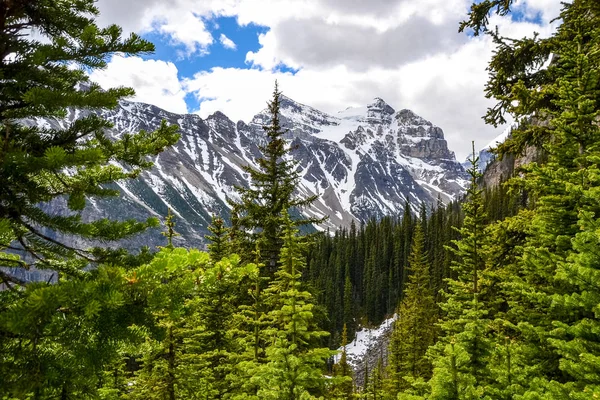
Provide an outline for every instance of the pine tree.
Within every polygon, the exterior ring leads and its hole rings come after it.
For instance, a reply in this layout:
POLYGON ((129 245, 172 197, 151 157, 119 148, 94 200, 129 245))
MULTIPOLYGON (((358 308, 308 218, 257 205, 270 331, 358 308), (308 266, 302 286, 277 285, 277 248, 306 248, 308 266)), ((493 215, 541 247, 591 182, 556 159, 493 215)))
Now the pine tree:
POLYGON ((236 367, 243 349, 236 334, 238 306, 245 297, 245 290, 250 279, 258 275, 258 270, 255 264, 241 264, 239 255, 224 256, 220 261, 208 264, 201 277, 197 295, 185 303, 189 311, 185 321, 182 343, 185 352, 182 356, 180 387, 186 387, 180 398, 193 398, 201 393, 204 398, 221 399, 231 397, 241 386, 239 380, 234 376, 237 372, 236 367))
POLYGON ((334 366, 333 372, 336 377, 340 378, 339 382, 336 382, 328 392, 328 398, 344 400, 352 399, 354 391, 353 384, 353 371, 347 359, 346 347, 348 343, 347 326, 344 324, 341 343, 342 350, 339 361, 334 366))
POLYGON ((228 234, 228 230, 225 226, 225 223, 223 219, 213 214, 211 225, 208 228, 212 235, 207 235, 206 239, 212 242, 208 246, 210 256, 212 261, 215 262, 219 261, 228 254, 229 249, 228 234))
POLYGON ((180 235, 175 231, 174 215, 169 207, 168 213, 165 219, 165 223, 166 231, 160 233, 167 238, 167 244, 166 248, 170 249, 174 248, 173 242, 173 238, 180 235))
MULTIPOLYGON (((343 319, 344 327, 350 326, 354 327, 355 314, 354 310, 353 289, 349 274, 348 270, 344 281, 343 304, 343 319)), ((350 332, 354 332, 353 328, 350 332)))
MULTIPOLYGON (((370 375, 368 380, 365 380, 364 386, 364 390, 360 398, 371 400, 382 400, 384 397, 384 371, 383 360, 381 356, 380 356, 377 363, 375 368, 370 375)), ((365 373, 369 373, 367 368, 365 373)))
POLYGON ((564 6, 562 14, 563 24, 559 27, 556 37, 561 43, 560 56, 555 65, 561 77, 551 87, 558 110, 547 112, 553 128, 553 140, 545 146, 549 154, 548 163, 532 173, 533 177, 552 177, 555 189, 550 193, 543 189, 539 202, 540 206, 550 206, 558 200, 565 209, 561 211, 548 207, 543 215, 545 225, 559 229, 576 217, 576 227, 564 227, 558 234, 555 241, 565 241, 564 245, 554 249, 556 264, 555 284, 558 290, 551 298, 555 319, 553 324, 555 328, 549 340, 558 353, 560 371, 568 377, 561 382, 552 381, 550 392, 554 398, 575 399, 594 398, 600 396, 600 344, 598 316, 600 293, 597 283, 600 276, 600 234, 599 174, 600 168, 600 4, 593 1, 579 0, 564 6))
POLYGON ((482 295, 481 274, 485 267, 483 250, 484 238, 485 213, 483 207, 482 191, 478 186, 478 180, 481 175, 478 169, 478 163, 473 144, 473 156, 470 161, 472 167, 467 171, 471 176, 471 185, 467 193, 467 200, 462 204, 465 215, 463 225, 460 231, 461 239, 453 242, 454 246, 450 248, 458 259, 451 266, 457 278, 448 280, 448 290, 445 301, 440 305, 446 314, 441 324, 444 335, 433 350, 435 367, 432 381, 432 399, 472 399, 481 398, 486 381, 489 377, 487 361, 489 356, 490 346, 487 336, 486 318, 487 314, 486 305, 482 295), (445 378, 457 374, 451 381, 445 378), (461 362, 465 357, 468 362, 461 362))
POLYGON ((136 287, 152 318, 152 325, 154 329, 147 334, 141 357, 142 368, 136 372, 135 380, 126 398, 133 399, 163 399, 174 400, 182 397, 186 389, 185 383, 186 379, 183 356, 185 352, 183 340, 187 333, 186 322, 190 315, 189 300, 198 297, 198 287, 196 283, 204 273, 209 261, 209 254, 194 250, 188 250, 180 248, 163 248, 150 263, 136 270, 136 287))
POLYGON ((426 220, 417 224, 409 262, 410 270, 409 280, 406 286, 403 299, 398 309, 397 319, 394 323, 388 354, 388 360, 386 386, 387 395, 396 398, 399 392, 409 388, 411 384, 419 380, 428 380, 431 376, 432 367, 430 362, 426 357, 426 353, 429 347, 434 344, 437 315, 437 307, 435 303, 435 296, 431 284, 427 255, 424 250, 424 244, 425 240, 422 227, 426 220))
POLYGON ((486 260, 486 269, 483 273, 482 277, 492 291, 486 297, 492 311, 488 316, 490 320, 490 340, 493 344, 489 358, 490 377, 487 391, 493 399, 512 399, 524 393, 526 387, 540 375, 541 369, 548 365, 540 357, 545 350, 536 345, 523 343, 518 327, 521 322, 527 319, 527 315, 537 312, 523 296, 523 287, 525 274, 521 266, 522 250, 530 232, 533 210, 521 210, 518 214, 492 224, 486 229, 487 237, 485 248, 486 260))
MULTIPOLYGON (((11 250, 27 254, 24 258, 2 255, 0 267, 27 268, 34 262, 37 268, 48 268, 61 272, 61 278, 70 275, 111 252, 75 247, 64 237, 73 237, 103 241, 112 241, 131 236, 159 222, 153 217, 142 223, 135 220, 115 221, 106 219, 84 222, 80 216, 88 198, 99 198, 118 195, 118 191, 106 185, 123 179, 132 178, 153 165, 146 157, 157 154, 177 140, 176 127, 163 123, 157 131, 125 134, 118 140, 109 139, 103 132, 112 125, 94 113, 81 113, 81 117, 70 123, 42 127, 26 122, 36 118, 62 119, 72 110, 101 110, 115 107, 119 99, 134 94, 130 88, 103 89, 89 81, 89 70, 106 67, 106 60, 114 53, 141 54, 153 51, 153 45, 134 34, 121 40, 121 29, 114 25, 99 29, 94 20, 98 13, 93 0, 60 2, 24 0, 3 4, 0 31, 3 61, 0 65, 3 89, 0 101, 0 184, 3 189, 0 195, 0 219, 9 221, 13 238, 11 250), (67 213, 59 215, 47 212, 41 203, 66 201, 67 213), (32 30, 39 32, 45 40, 38 40, 28 33, 32 30)), ((24 283, 4 268, 0 273, 0 280, 8 285, 24 283)))
POLYGON ((268 310, 265 290, 262 289, 268 277, 261 276, 259 272, 262 268, 259 243, 255 243, 254 263, 248 265, 253 265, 254 273, 248 277, 247 288, 247 300, 238 306, 238 311, 234 316, 235 323, 233 333, 240 346, 240 352, 237 358, 237 366, 231 377, 231 385, 235 388, 232 399, 242 399, 255 398, 260 387, 259 383, 255 377, 265 362, 265 332, 272 323, 267 314, 268 310))
POLYGON ((86 398, 95 396, 106 378, 105 373, 107 366, 112 369, 122 361, 121 349, 123 344, 138 345, 143 338, 143 332, 135 327, 147 318, 148 314, 137 298, 136 275, 114 266, 101 266, 79 280, 62 280, 50 286, 45 283, 32 283, 20 291, 0 291, 0 300, 5 304, 11 304, 0 309, 0 397, 10 399, 86 398))
POLYGON ((41 399, 96 397, 106 377, 106 368, 117 366, 122 358, 122 347, 144 336, 136 326, 149 315, 136 296, 137 276, 127 271, 152 257, 144 248, 141 257, 133 257, 121 249, 84 248, 71 243, 114 241, 131 236, 159 223, 157 219, 115 221, 107 219, 84 221, 81 215, 89 198, 99 199, 119 195, 111 184, 117 181, 135 177, 152 166, 147 156, 158 154, 177 140, 176 128, 163 123, 157 131, 123 134, 120 139, 108 138, 104 131, 112 125, 94 112, 115 107, 120 99, 134 94, 129 88, 103 89, 89 81, 89 72, 105 66, 113 53, 140 54, 152 51, 154 46, 136 35, 121 40, 121 29, 113 25, 101 29, 94 23, 98 13, 93 0, 57 2, 24 0, 2 3, 0 29, 2 96, 0 103, 0 185, 0 283, 11 289, 0 295, 0 397, 41 399), (32 267, 52 270, 55 283, 45 282, 30 283, 20 290, 14 286, 26 284, 18 275, 32 267), (63 205, 64 213, 48 212, 47 203, 63 205), (45 126, 32 122, 37 119, 48 119, 52 122, 45 126), (66 117, 72 115, 82 116, 69 123, 66 117), (42 41, 31 35, 32 30, 40 34, 42 41))
POLYGON ((405 204, 402 221, 402 236, 401 247, 401 253, 402 257, 399 261, 402 268, 400 295, 401 293, 400 299, 403 298, 404 287, 408 280, 408 270, 407 266, 412 242, 412 233, 414 229, 413 217, 410 204, 407 199, 405 204))
MULTIPOLYGON (((597 198, 593 195, 597 165, 598 127, 598 65, 598 26, 600 7, 597 1, 577 0, 564 5, 560 17, 563 22, 555 34, 548 38, 531 38, 512 41, 492 34, 499 47, 490 65, 491 79, 487 87, 488 96, 498 98, 498 104, 487 112, 487 121, 494 124, 503 122, 503 113, 508 113, 520 123, 507 141, 499 147, 499 155, 520 154, 528 145, 544 149, 546 159, 528 166, 515 181, 527 191, 534 208, 529 214, 527 233, 515 271, 505 289, 510 306, 506 316, 514 328, 515 346, 511 345, 511 354, 523 363, 517 370, 511 364, 511 372, 525 373, 523 396, 546 396, 550 398, 592 398, 597 390, 598 371, 594 359, 598 354, 596 341, 589 336, 594 330, 592 306, 595 288, 587 283, 593 281, 594 271, 594 219, 599 212, 597 198), (539 68, 545 61, 550 61, 548 68, 539 68)), ((486 28, 485 8, 500 4, 504 12, 508 12, 512 2, 487 1, 473 7, 471 19, 465 26, 486 28)))
POLYGON ((301 272, 304 265, 302 249, 303 245, 297 236, 297 231, 289 217, 284 217, 285 227, 279 269, 268 290, 272 309, 268 315, 273 324, 265 333, 269 338, 269 345, 266 349, 266 362, 254 377, 260 388, 257 393, 260 398, 283 400, 308 399, 323 393, 326 383, 326 379, 323 374, 324 362, 334 354, 329 349, 318 347, 321 340, 327 333, 318 329, 314 324, 312 297, 310 293, 302 289, 301 272))
MULTIPOLYGON (((272 277, 277 269, 277 263, 282 245, 282 236, 284 221, 282 215, 293 209, 301 209, 309 205, 315 200, 316 196, 303 198, 293 194, 299 180, 299 173, 296 168, 295 162, 289 158, 290 148, 283 136, 287 131, 280 124, 280 93, 276 81, 272 100, 268 104, 268 110, 271 118, 270 125, 263 127, 266 134, 266 143, 259 147, 262 154, 256 160, 257 168, 250 166, 243 168, 250 175, 250 188, 236 187, 241 199, 239 203, 230 199, 230 204, 240 212, 238 223, 241 230, 251 231, 254 236, 262 236, 261 248, 262 262, 266 265, 268 276, 272 277)), ((321 222, 324 219, 312 218, 303 218, 293 222, 297 226, 321 222)))

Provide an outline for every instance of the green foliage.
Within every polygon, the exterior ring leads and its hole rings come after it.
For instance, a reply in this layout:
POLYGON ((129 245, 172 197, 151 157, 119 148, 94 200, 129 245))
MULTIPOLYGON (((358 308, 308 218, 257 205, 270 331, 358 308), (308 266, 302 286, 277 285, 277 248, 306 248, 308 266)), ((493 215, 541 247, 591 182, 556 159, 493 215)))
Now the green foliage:
POLYGON ((345 400, 353 398, 354 391, 353 382, 353 371, 347 359, 346 347, 348 343, 347 329, 346 325, 343 326, 341 346, 342 348, 339 361, 334 366, 333 370, 334 376, 338 377, 338 382, 335 382, 330 388, 328 392, 328 398, 337 399, 343 399, 345 400))
POLYGON ((228 236, 228 230, 225 226, 225 223, 223 219, 215 215, 212 218, 211 226, 208 228, 212 235, 207 235, 205 238, 211 242, 208 246, 209 251, 211 258, 214 262, 221 260, 228 252, 229 243, 228 236))
MULTIPOLYGON (((385 398, 384 385, 384 369, 382 357, 380 357, 377 362, 376 366, 372 372, 365 381, 365 386, 359 396, 360 399, 371 400, 376 400, 385 398)), ((364 374, 368 374, 368 370, 366 370, 364 374)))
POLYGON ((302 288, 301 277, 304 264, 303 244, 297 236, 297 232, 292 221, 286 216, 286 223, 280 261, 280 266, 267 290, 268 300, 271 310, 267 315, 272 324, 264 333, 269 344, 265 351, 265 363, 260 366, 254 378, 258 384, 258 397, 276 400, 309 399, 323 392, 327 383, 323 372, 325 361, 334 354, 330 349, 318 347, 320 340, 329 334, 318 329, 314 323, 312 295, 302 288))
POLYGON ((472 5, 469 14, 469 20, 461 22, 459 30, 461 32, 467 28, 471 28, 475 36, 479 35, 481 33, 490 33, 487 26, 489 21, 488 18, 491 12, 493 11, 498 15, 504 16, 510 13, 513 0, 484 0, 473 4, 472 5))
POLYGON ((135 381, 128 396, 132 399, 173 399, 180 397, 181 361, 183 350, 181 343, 182 337, 185 333, 185 322, 189 313, 187 302, 194 297, 209 261, 208 255, 197 250, 188 251, 180 248, 163 248, 151 262, 135 271, 135 284, 152 318, 149 322, 152 329, 147 336, 142 351, 142 367, 136 374, 135 381))
POLYGON ((170 208, 169 207, 167 216, 166 216, 164 225, 165 225, 166 230, 161 234, 167 238, 167 248, 172 249, 174 248, 173 243, 173 238, 180 235, 175 231, 175 223, 173 219, 174 217, 170 208))
MULTIPOLYGON (((230 199, 234 216, 232 225, 238 238, 244 233, 250 230, 252 242, 258 237, 262 238, 260 245, 261 262, 265 264, 268 277, 273 277, 277 267, 282 241, 283 228, 285 224, 283 215, 292 209, 300 209, 309 205, 315 200, 317 196, 305 198, 293 195, 300 177, 294 161, 287 157, 291 150, 283 136, 287 131, 280 126, 280 93, 276 81, 272 100, 268 104, 268 108, 271 119, 270 125, 263 127, 266 135, 266 143, 260 146, 261 156, 255 160, 258 168, 248 166, 244 168, 250 178, 250 188, 236 187, 241 199, 239 203, 230 199)), ((293 223, 297 226, 321 222, 324 219, 312 218, 298 220, 293 223)), ((245 250, 252 249, 252 244, 246 244, 245 250)))
POLYGON ((139 290, 146 294, 146 304, 152 314, 154 330, 150 331, 142 350, 142 368, 137 372, 126 398, 132 399, 193 398, 221 398, 234 389, 229 375, 237 362, 238 353, 242 350, 234 335, 235 317, 243 290, 242 282, 257 275, 259 271, 254 264, 241 265, 239 257, 234 255, 226 257, 217 262, 211 262, 208 254, 194 250, 189 251, 180 248, 170 249, 164 248, 151 263, 140 268, 137 275, 139 290))
POLYGON ((2 306, 0 315, 0 397, 45 399, 58 397, 69 398, 95 398, 95 389, 103 383, 105 366, 120 361, 118 349, 124 343, 139 342, 143 336, 135 327, 146 319, 146 311, 137 301, 137 293, 123 269, 109 266, 102 266, 78 281, 63 281, 50 285, 45 283, 29 284, 22 293, 10 295, 14 292, 2 293, 2 306))
POLYGON ((409 261, 410 272, 409 279, 404 292, 404 297, 398 308, 396 321, 394 323, 389 346, 385 385, 388 398, 396 398, 399 393, 407 389, 420 380, 428 380, 431 376, 432 368, 430 360, 426 358, 426 353, 429 347, 433 345, 436 334, 435 324, 437 320, 438 313, 427 260, 427 255, 424 251, 424 244, 425 240, 422 226, 427 220, 423 220, 417 225, 409 261))
POLYGON ((595 283, 599 277, 598 230, 600 213, 599 198, 600 127, 598 123, 600 115, 600 4, 583 0, 564 7, 562 15, 563 21, 555 37, 561 44, 561 52, 556 67, 562 77, 547 88, 555 95, 554 103, 559 110, 548 112, 554 139, 545 145, 550 157, 548 164, 532 171, 530 175, 534 184, 539 185, 541 179, 553 179, 549 188, 534 186, 540 197, 539 221, 546 226, 536 231, 554 269, 553 291, 548 293, 554 318, 552 334, 549 341, 559 357, 558 368, 567 377, 551 383, 550 393, 556 398, 584 399, 600 396, 600 372, 597 361, 600 356, 600 341, 596 334, 599 326, 597 322, 600 291, 595 283), (553 244, 547 242, 548 234, 558 232, 553 244), (562 208, 556 208, 557 202, 562 208))
MULTIPOLYGON (((98 110, 116 107, 119 99, 134 94, 130 88, 103 89, 88 80, 88 71, 105 67, 107 59, 114 53, 143 54, 153 50, 153 45, 134 34, 121 40, 121 29, 114 25, 99 29, 93 19, 99 14, 92 0, 58 2, 47 0, 27 0, 5 4, 0 34, 4 57, 0 70, 3 83, 3 94, 0 100, 0 184, 2 188, 0 218, 9 224, 13 241, 9 249, 24 256, 19 258, 3 253, 0 266, 12 268, 27 268, 34 263, 37 268, 47 268, 61 272, 61 278, 78 274, 78 270, 109 252, 72 247, 65 238, 78 237, 91 240, 112 241, 131 236, 157 223, 153 217, 144 222, 128 220, 118 222, 105 219, 85 222, 80 218, 87 199, 114 196, 119 193, 105 185, 122 179, 133 178, 153 164, 146 157, 157 154, 177 140, 176 127, 168 127, 164 122, 156 132, 125 133, 119 140, 108 139, 103 131, 112 125, 95 114, 85 112, 70 124, 62 124, 61 119, 80 110, 98 110), (50 213, 44 203, 66 201, 65 213, 50 213), (58 119, 45 128, 34 123, 37 118, 58 119), (37 40, 28 33, 32 30, 38 31, 45 40, 37 40)), ((0 278, 6 285, 24 283, 4 269, 0 278)))
MULTIPOLYGON (((331 346, 339 347, 339 339, 344 324, 346 324, 349 337, 353 336, 359 321, 374 325, 381 323, 386 317, 394 313, 399 303, 404 298, 409 272, 409 257, 418 220, 411 212, 410 206, 407 202, 402 218, 385 217, 378 221, 370 221, 357 228, 355 224, 351 224, 350 228, 340 228, 333 236, 324 234, 318 237, 308 256, 308 271, 305 276, 317 290, 319 303, 326 307, 330 322, 324 327, 332 333, 331 346)), ((450 264, 454 256, 443 247, 459 236, 453 227, 460 226, 462 218, 461 211, 456 202, 447 206, 440 205, 430 211, 420 229, 428 229, 429 235, 424 235, 423 250, 428 256, 426 262, 428 266, 432 288, 436 301, 440 301, 438 291, 446 286, 444 279, 450 276, 450 264)))
POLYGON ((489 315, 485 286, 482 277, 485 266, 483 248, 485 240, 485 215, 482 191, 477 184, 481 175, 477 167, 479 159, 475 155, 474 146, 471 167, 468 172, 471 176, 471 185, 468 191, 466 200, 462 206, 465 215, 462 226, 459 231, 461 238, 452 242, 454 246, 449 248, 456 257, 451 267, 455 276, 447 279, 448 289, 445 293, 445 301, 439 304, 445 314, 440 325, 444 335, 432 350, 435 368, 432 380, 431 399, 474 399, 483 396, 482 388, 489 375, 487 370, 490 345, 487 335, 487 319, 489 315))
MULTIPOLYGON (((598 288, 592 283, 598 279, 598 216, 600 212, 598 197, 598 161, 600 100, 600 31, 600 4, 596 1, 577 0, 563 5, 562 22, 554 36, 543 39, 535 38, 510 40, 488 31, 499 46, 490 65, 491 76, 486 92, 498 100, 497 106, 489 110, 486 119, 491 124, 502 123, 507 112, 520 123, 511 136, 497 151, 501 157, 517 155, 529 146, 539 146, 545 154, 544 159, 526 166, 510 183, 511 187, 528 195, 527 208, 506 214, 495 212, 496 217, 504 220, 491 224, 481 236, 481 223, 475 217, 472 199, 465 204, 465 219, 457 252, 464 268, 457 270, 458 283, 449 282, 449 299, 442 307, 447 315, 443 327, 448 333, 455 332, 448 341, 440 340, 432 354, 435 367, 430 398, 464 399, 475 398, 514 399, 589 399, 600 395, 598 360, 600 354, 597 335, 598 288), (551 53, 553 58, 547 68, 540 68, 551 53)), ((470 20, 462 26, 486 32, 487 14, 494 6, 500 14, 509 11, 512 1, 484 1, 473 6, 470 20)))
POLYGON ((121 250, 73 248, 47 232, 96 240, 117 240, 158 224, 153 218, 145 222, 100 220, 84 223, 80 216, 88 198, 115 195, 105 184, 134 176, 152 165, 146 158, 176 141, 175 129, 164 125, 155 133, 126 134, 114 142, 103 134, 109 123, 90 113, 64 128, 42 128, 26 122, 37 117, 62 118, 75 110, 109 108, 132 91, 122 88, 105 91, 88 82, 84 69, 103 67, 112 52, 139 54, 152 46, 135 35, 121 41, 119 27, 97 28, 92 22, 97 13, 91 0, 60 2, 26 0, 8 4, 0 35, 15 57, 0 65, 4 95, 0 102, 0 179, 4 190, 0 196, 0 267, 28 268, 30 263, 61 272, 56 284, 40 282, 25 285, 7 269, 0 270, 0 279, 8 290, 0 291, 0 399, 65 399, 349 399, 588 399, 600 396, 599 280, 600 276, 600 5, 596 0, 577 0, 563 5, 562 24, 551 37, 509 40, 487 29, 489 13, 508 14, 512 0, 485 0, 475 4, 462 28, 490 34, 499 46, 491 64, 487 94, 499 102, 485 117, 492 124, 502 123, 507 112, 520 124, 498 151, 500 157, 517 155, 531 145, 541 146, 546 158, 523 168, 502 188, 482 188, 475 155, 471 161, 471 186, 461 208, 455 203, 429 210, 423 205, 417 219, 407 202, 403 215, 350 226, 310 243, 298 235, 297 226, 314 220, 291 221, 289 214, 313 201, 292 196, 298 179, 279 119, 280 94, 276 86, 269 110, 272 116, 257 169, 248 168, 253 186, 240 190, 241 202, 233 204, 230 230, 219 217, 212 220, 209 253, 173 247, 175 228, 170 211, 166 223, 167 245, 155 254, 144 248, 137 258, 121 250), (387 368, 382 356, 374 369, 365 368, 365 386, 355 394, 345 346, 361 320, 377 324, 396 309, 398 314, 391 338, 387 368), (323 346, 330 335, 319 328, 317 300, 328 310, 331 347, 345 347, 331 377, 325 375, 326 363, 335 353, 323 346), (47 214, 41 204, 61 200, 69 210, 65 215, 47 214), (49 41, 35 42, 20 30, 38 28, 49 41), (548 68, 538 68, 553 54, 548 68))

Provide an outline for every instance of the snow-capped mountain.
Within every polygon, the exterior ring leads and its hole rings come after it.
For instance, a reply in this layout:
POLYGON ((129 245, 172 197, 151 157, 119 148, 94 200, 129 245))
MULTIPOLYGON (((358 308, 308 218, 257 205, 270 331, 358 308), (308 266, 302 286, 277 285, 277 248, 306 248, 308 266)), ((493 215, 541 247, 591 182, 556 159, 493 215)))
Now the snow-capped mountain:
MULTIPOLYGON (((467 178, 463 168, 448 148, 441 129, 409 110, 396 111, 379 97, 363 108, 350 108, 335 115, 325 113, 281 96, 281 124, 290 131, 285 135, 294 148, 292 156, 297 162, 302 177, 297 191, 303 195, 318 194, 318 199, 310 209, 303 211, 310 216, 329 216, 329 220, 319 228, 333 228, 350 223, 353 219, 366 220, 400 212, 407 200, 416 207, 422 202, 435 203, 439 197, 445 202, 455 198, 463 192, 467 184, 467 178)), ((117 199, 91 201, 86 217, 145 218, 151 215, 163 217, 171 207, 178 220, 176 229, 181 233, 180 244, 200 245, 213 213, 228 217, 227 197, 236 198, 235 186, 246 186, 248 177, 241 166, 252 165, 259 154, 258 146, 267 140, 262 126, 271 122, 267 110, 260 112, 248 123, 240 121, 236 123, 219 111, 205 119, 193 114, 177 115, 148 104, 123 101, 113 110, 102 112, 102 116, 115 125, 107 134, 118 137, 127 132, 155 130, 163 119, 180 126, 181 138, 176 145, 155 157, 155 166, 135 180, 117 183, 124 196, 117 199)), ((144 234, 135 244, 157 245, 165 242, 156 231, 144 234)), ((33 122, 39 124, 65 124, 83 115, 80 111, 74 111, 62 122, 46 120, 33 122)))

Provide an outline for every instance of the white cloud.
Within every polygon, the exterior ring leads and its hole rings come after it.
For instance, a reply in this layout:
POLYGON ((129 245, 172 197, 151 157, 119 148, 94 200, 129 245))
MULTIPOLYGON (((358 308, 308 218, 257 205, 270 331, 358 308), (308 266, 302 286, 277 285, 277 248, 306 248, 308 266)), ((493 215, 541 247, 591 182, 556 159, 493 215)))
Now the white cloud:
POLYGON ((407 21, 383 32, 371 27, 357 26, 351 23, 329 23, 320 18, 292 20, 277 26, 260 38, 261 49, 255 53, 248 53, 247 60, 264 68, 271 68, 280 61, 288 65, 298 65, 306 67, 345 65, 352 69, 363 70, 378 66, 389 68, 394 68, 424 57, 441 52, 452 52, 468 39, 455 31, 458 21, 449 21, 442 25, 433 23, 427 18, 415 15, 407 21))
POLYGON ((282 57, 282 55, 278 53, 278 40, 274 30, 271 30, 263 34, 258 34, 258 41, 260 45, 260 49, 256 52, 248 52, 246 55, 246 63, 255 66, 271 70, 276 68, 279 64, 284 64, 292 68, 298 69, 301 65, 297 64, 293 59, 282 57))
POLYGON ((443 55, 426 59, 397 70, 376 68, 363 72, 353 71, 341 66, 324 69, 303 69, 295 74, 253 69, 217 68, 198 74, 185 82, 185 88, 204 100, 197 112, 204 118, 216 111, 222 111, 232 119, 248 121, 264 107, 271 94, 273 83, 277 79, 284 94, 296 100, 333 114, 348 107, 365 105, 377 96, 381 97, 396 109, 409 108, 443 128, 450 147, 461 158, 468 153, 470 140, 474 140, 482 145, 498 134, 497 130, 485 125, 481 117, 492 103, 483 97, 483 87, 487 78, 485 70, 486 62, 482 57, 465 64, 463 57, 490 51, 485 49, 486 44, 473 42, 461 51, 470 54, 443 55))
POLYGON ((538 14, 540 15, 541 19, 544 23, 549 23, 550 21, 558 16, 562 8, 562 2, 570 3, 572 0, 565 0, 561 1, 555 0, 521 0, 517 2, 517 6, 524 10, 525 10, 527 16, 531 18, 536 16, 538 14))
POLYGON ((210 45, 214 43, 214 39, 204 21, 218 15, 231 15, 232 7, 238 0, 204 0, 200 2, 193 0, 98 0, 97 6, 100 11, 99 24, 103 26, 114 23, 122 27, 126 35, 132 32, 144 34, 152 32, 166 35, 174 45, 184 45, 186 51, 184 56, 201 55, 207 53, 210 45))
POLYGON ((181 84, 177 76, 178 72, 177 67, 172 63, 159 60, 144 60, 138 57, 124 57, 116 54, 108 64, 107 69, 93 71, 90 76, 91 80, 99 83, 102 87, 107 88, 122 86, 133 87, 137 93, 132 100, 153 104, 166 110, 177 113, 187 113, 187 108, 184 98, 186 94, 182 89, 181 84))
POLYGON ((224 34, 221 34, 219 39, 221 44, 227 49, 236 50, 237 47, 235 43, 229 38, 224 34))
POLYGON ((169 36, 174 44, 181 44, 185 46, 188 55, 197 54, 202 55, 208 53, 208 48, 214 41, 211 33, 207 31, 206 27, 200 16, 197 15, 192 12, 179 13, 175 15, 171 12, 166 12, 162 18, 156 18, 152 21, 156 25, 156 30, 169 36))
MULTIPOLYGON (((184 92, 192 93, 201 100, 199 114, 205 117, 218 109, 234 119, 248 120, 264 106, 271 93, 274 80, 278 79, 285 94, 296 100, 332 113, 350 106, 364 105, 376 96, 382 97, 396 109, 410 108, 444 129, 450 147, 460 157, 467 154, 471 139, 483 146, 502 130, 486 126, 481 118, 493 101, 485 98, 483 90, 487 77, 486 67, 492 54, 493 45, 488 37, 469 37, 457 33, 459 21, 465 19, 472 0, 375 0, 367 2, 359 0, 207 0, 99 0, 100 9, 108 10, 110 18, 132 31, 161 33, 187 49, 186 56, 207 53, 215 40, 209 31, 218 29, 213 21, 215 16, 235 16, 240 25, 255 24, 269 27, 268 31, 258 37, 260 49, 246 54, 247 68, 216 68, 200 72, 178 84, 176 67, 170 63, 142 65, 151 70, 165 69, 166 75, 154 74, 154 83, 143 74, 130 72, 123 65, 112 68, 114 63, 124 63, 117 57, 109 67, 111 78, 106 80, 133 86, 138 90, 138 99, 173 109, 184 110, 184 92), (277 70, 282 64, 298 70, 297 74, 283 73, 277 70), (169 92, 167 102, 162 90, 169 92)), ((522 37, 536 31, 546 37, 554 27, 546 24, 559 13, 560 3, 555 0, 518 0, 515 7, 530 19, 540 16, 543 26, 494 16, 490 20, 492 28, 497 25, 504 36, 522 37)), ((236 46, 225 34, 217 38, 224 47, 236 46)))

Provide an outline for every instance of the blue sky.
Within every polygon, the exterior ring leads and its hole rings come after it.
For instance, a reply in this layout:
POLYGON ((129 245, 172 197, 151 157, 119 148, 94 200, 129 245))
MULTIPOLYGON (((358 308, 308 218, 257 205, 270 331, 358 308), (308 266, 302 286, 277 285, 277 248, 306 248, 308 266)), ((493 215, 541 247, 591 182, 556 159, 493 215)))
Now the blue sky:
POLYGON ((210 46, 208 55, 194 54, 189 56, 185 56, 185 46, 174 42, 166 35, 155 32, 143 33, 142 36, 155 44, 156 49, 154 54, 144 56, 145 59, 160 59, 176 63, 182 77, 190 77, 199 70, 206 70, 218 66, 225 67, 242 68, 246 67, 245 56, 248 51, 258 51, 260 47, 257 35, 268 32, 269 28, 252 24, 245 26, 239 26, 235 17, 219 17, 206 22, 207 27, 211 34, 217 39, 222 33, 235 43, 236 49, 225 48, 219 41, 210 46))
MULTIPOLYGON (((183 44, 174 43, 167 35, 156 32, 150 32, 142 34, 144 38, 155 44, 155 53, 142 56, 145 60, 156 59, 171 62, 177 66, 179 79, 191 78, 199 71, 207 71, 214 67, 231 68, 251 68, 246 62, 246 53, 259 51, 260 47, 258 36, 267 32, 270 28, 253 24, 240 26, 235 17, 218 17, 206 22, 207 27, 213 37, 218 38, 223 34, 235 44, 235 48, 227 48, 218 40, 208 48, 208 54, 198 54, 186 55, 186 50, 183 44)), ((193 94, 189 93, 184 97, 189 110, 197 110, 200 106, 200 102, 193 94)))
MULTIPOLYGON (((135 100, 151 103, 170 111, 180 113, 197 113, 204 118, 216 111, 222 111, 233 120, 248 120, 263 107, 277 78, 284 93, 296 100, 333 114, 350 106, 361 106, 380 96, 396 109, 409 108, 442 128, 451 148, 461 158, 467 151, 471 140, 486 144, 502 131, 483 124, 481 117, 492 102, 482 94, 487 77, 486 67, 493 50, 493 44, 488 37, 475 37, 457 32, 458 23, 465 18, 470 4, 468 0, 212 0, 99 0, 100 24, 117 23, 127 32, 137 32, 156 45, 156 53, 139 57, 113 57, 106 70, 93 73, 92 78, 104 86, 127 85, 137 90, 135 100), (222 34, 229 40, 230 47, 222 45, 222 34)), ((492 17, 490 22, 508 36, 522 37, 537 31, 543 36, 549 35, 555 27, 549 21, 557 16, 560 6, 556 0, 519 0, 514 15, 506 18, 492 17)))

